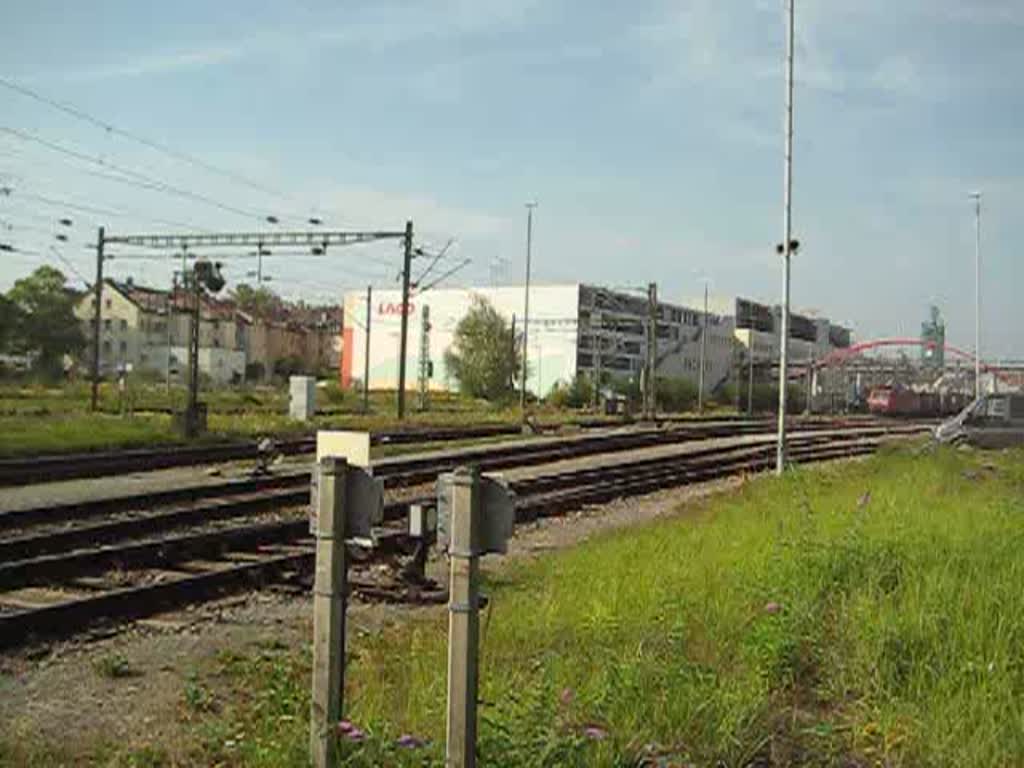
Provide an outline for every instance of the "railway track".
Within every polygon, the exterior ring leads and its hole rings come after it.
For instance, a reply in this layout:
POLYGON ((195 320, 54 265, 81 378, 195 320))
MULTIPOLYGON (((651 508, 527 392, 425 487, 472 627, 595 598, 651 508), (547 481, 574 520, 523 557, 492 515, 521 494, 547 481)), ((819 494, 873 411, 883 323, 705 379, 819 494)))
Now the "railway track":
MULTIPOLYGON (((238 479, 100 499, 17 509, 0 513, 0 564, 12 553, 41 553, 82 543, 98 543, 149 530, 156 532, 207 519, 224 519, 246 513, 261 505, 271 508, 303 503, 309 486, 309 471, 292 469, 267 476, 238 479), (108 518, 103 524, 84 523, 97 517, 108 518), (159 514, 148 514, 149 509, 172 507, 159 514), (19 531, 30 531, 20 538, 19 531)), ((701 440, 759 434, 771 429, 766 422, 723 423, 617 432, 485 446, 382 459, 374 462, 374 473, 391 489, 433 481, 439 473, 453 469, 459 464, 474 463, 486 471, 548 463, 564 459, 701 440)), ((820 421, 799 424, 803 432, 873 426, 858 422, 820 421)))
MULTIPOLYGON (((107 476, 162 469, 237 461, 255 460, 259 455, 256 440, 191 446, 178 446, 79 453, 48 454, 13 458, 0 458, 0 487, 24 486, 35 483, 107 476)), ((432 428, 411 428, 373 433, 371 439, 373 445, 401 445, 507 436, 520 434, 519 425, 491 424, 460 427, 432 428)), ((755 431, 771 426, 771 420, 750 419, 728 416, 709 418, 664 418, 661 423, 673 424, 682 429, 719 430, 715 434, 733 434, 742 430, 755 431)), ((276 441, 275 450, 287 456, 310 454, 315 450, 315 435, 276 441)), ((586 430, 615 426, 603 420, 581 420, 571 425, 586 430)), ((834 420, 812 418, 811 421, 834 422, 834 420)), ((854 418, 849 423, 866 420, 854 418)))
MULTIPOLYGON (((0 487, 121 474, 160 469, 235 461, 254 460, 258 457, 257 442, 253 440, 244 442, 217 443, 202 445, 60 454, 50 454, 0 459, 0 487)), ((397 445, 492 437, 519 434, 520 426, 499 424, 444 428, 396 430, 372 433, 371 441, 378 445, 397 445)), ((276 440, 276 451, 288 456, 312 453, 315 449, 315 436, 276 440)))
MULTIPOLYGON (((212 495, 177 508, 142 511, 125 508, 97 522, 98 508, 84 526, 66 509, 54 511, 61 522, 41 520, 42 510, 3 531, 0 541, 0 646, 17 646, 38 638, 74 635, 98 623, 141 618, 186 604, 206 601, 227 593, 253 589, 269 582, 303 580, 314 565, 304 505, 308 497, 308 473, 270 480, 277 488, 239 482, 230 495, 212 495)), ((525 521, 620 498, 767 468, 774 463, 774 441, 769 436, 664 455, 548 472, 540 471, 513 481, 517 519, 525 521)), ((805 432, 793 436, 790 456, 799 463, 872 453, 887 436, 912 433, 920 427, 861 427, 841 434, 805 432)), ((409 495, 403 500, 390 500, 386 507, 385 526, 379 533, 377 554, 408 551, 414 543, 407 539, 402 526, 409 502, 433 500, 409 495)), ((503 450, 489 457, 484 449, 462 452, 458 463, 475 463, 489 469, 551 462, 533 454, 516 455, 503 450)), ((352 578, 355 589, 374 599, 417 598, 416 588, 386 588, 358 576, 352 578)), ((382 462, 375 470, 390 466, 393 478, 404 482, 426 473, 422 457, 382 462)), ((605 446, 604 453, 631 451, 628 441, 605 446)), ((441 469, 435 463, 432 480, 441 469)))

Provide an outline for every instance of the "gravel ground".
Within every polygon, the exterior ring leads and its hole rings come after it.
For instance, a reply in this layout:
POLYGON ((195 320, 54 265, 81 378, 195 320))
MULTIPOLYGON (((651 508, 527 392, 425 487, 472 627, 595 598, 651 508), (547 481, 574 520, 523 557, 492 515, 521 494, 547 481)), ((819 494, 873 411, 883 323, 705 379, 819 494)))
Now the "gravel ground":
MULTIPOLYGON (((246 478, 255 465, 254 461, 219 464, 174 468, 96 478, 34 484, 20 487, 0 488, 0 512, 46 505, 105 499, 119 496, 176 489, 185 486, 196 486, 220 483, 227 479, 246 478)), ((563 443, 568 440, 591 438, 596 434, 611 433, 619 430, 594 430, 584 434, 553 437, 532 437, 481 444, 476 447, 499 444, 503 447, 521 444, 540 445, 547 443, 563 443)), ((276 471, 281 473, 308 469, 313 459, 311 455, 289 457, 276 466, 276 471)), ((457 449, 421 451, 373 460, 382 463, 402 460, 411 456, 449 456, 468 448, 457 449)))
MULTIPOLYGON (((254 465, 252 461, 209 466, 177 468, 99 478, 93 478, 0 489, 0 512, 46 505, 96 500, 134 494, 220 483, 225 480, 247 477, 254 465)), ((770 435, 760 434, 697 440, 628 451, 630 458, 652 457, 686 452, 714 446, 732 444, 743 445, 772 439, 770 435)), ((545 472, 621 463, 622 451, 570 459, 509 472, 509 476, 531 476, 545 472)), ((591 431, 584 434, 554 437, 537 437, 500 442, 502 447, 520 444, 539 446, 549 443, 557 444, 593 438, 597 434, 609 434, 632 431, 629 427, 617 430, 591 431)), ((415 457, 452 457, 472 448, 421 452, 374 460, 383 463, 415 457)), ((277 471, 282 473, 308 469, 312 457, 290 457, 277 466, 277 471)), ((810 433, 794 431, 792 437, 810 433)), ((822 436, 828 432, 815 432, 822 436)))

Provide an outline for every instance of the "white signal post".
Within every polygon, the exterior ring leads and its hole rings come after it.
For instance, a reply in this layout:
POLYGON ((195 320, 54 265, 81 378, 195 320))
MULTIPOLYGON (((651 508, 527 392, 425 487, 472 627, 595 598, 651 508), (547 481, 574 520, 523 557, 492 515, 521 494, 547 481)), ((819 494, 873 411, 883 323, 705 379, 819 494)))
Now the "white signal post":
POLYGON ((981 200, 982 195, 981 191, 969 192, 969 197, 974 201, 975 209, 975 246, 976 300, 975 359, 975 397, 980 399, 981 393, 981 288, 981 200))

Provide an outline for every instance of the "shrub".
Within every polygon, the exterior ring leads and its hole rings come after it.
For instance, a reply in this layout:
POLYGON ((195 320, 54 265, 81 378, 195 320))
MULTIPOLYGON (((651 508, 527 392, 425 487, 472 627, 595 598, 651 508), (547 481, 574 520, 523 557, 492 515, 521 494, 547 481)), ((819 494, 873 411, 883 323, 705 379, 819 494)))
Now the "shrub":
POLYGON ((588 405, 592 402, 593 394, 593 385, 588 377, 577 375, 567 384, 561 381, 556 382, 550 391, 546 399, 553 406, 563 408, 580 408, 588 405))
POLYGON ((687 379, 679 378, 657 378, 655 390, 657 403, 660 409, 667 411, 683 411, 690 410, 696 406, 697 400, 697 388, 695 384, 687 379))

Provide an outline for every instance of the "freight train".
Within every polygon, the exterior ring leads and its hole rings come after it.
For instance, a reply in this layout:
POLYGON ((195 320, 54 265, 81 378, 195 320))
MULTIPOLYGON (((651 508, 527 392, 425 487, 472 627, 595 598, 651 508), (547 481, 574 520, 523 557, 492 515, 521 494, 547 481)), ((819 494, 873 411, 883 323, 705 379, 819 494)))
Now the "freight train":
POLYGON ((871 390, 867 402, 869 412, 876 415, 911 417, 920 416, 940 416, 957 414, 971 402, 971 396, 955 392, 918 392, 904 387, 894 386, 879 386, 871 390))

